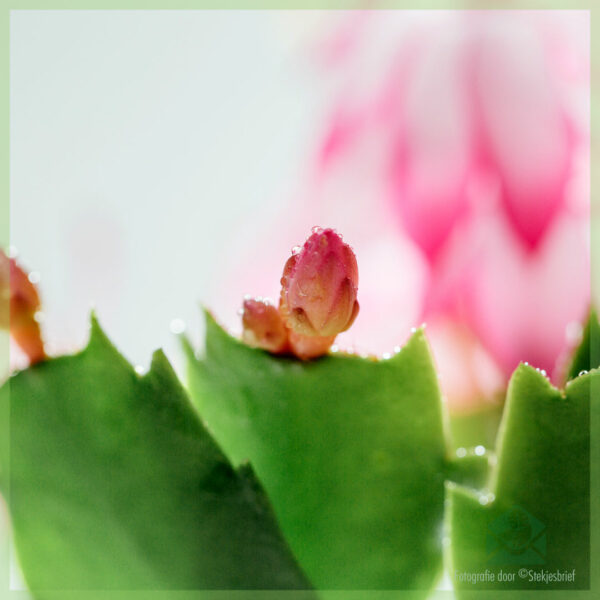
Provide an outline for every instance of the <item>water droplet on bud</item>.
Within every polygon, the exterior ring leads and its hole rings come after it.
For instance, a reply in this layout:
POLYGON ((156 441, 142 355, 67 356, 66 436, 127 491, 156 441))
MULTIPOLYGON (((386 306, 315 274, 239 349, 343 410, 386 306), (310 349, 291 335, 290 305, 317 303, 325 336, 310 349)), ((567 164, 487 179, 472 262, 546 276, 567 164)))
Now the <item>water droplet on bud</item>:
POLYGON ((298 254, 301 250, 302 249, 301 246, 293 246, 291 250, 292 255, 294 255, 298 254))
POLYGON ((578 377, 581 376, 589 374, 587 370, 582 370, 578 373, 578 377))
POLYGON ((41 279, 41 274, 37 271, 31 271, 28 276, 29 281, 34 285, 39 283, 41 279))

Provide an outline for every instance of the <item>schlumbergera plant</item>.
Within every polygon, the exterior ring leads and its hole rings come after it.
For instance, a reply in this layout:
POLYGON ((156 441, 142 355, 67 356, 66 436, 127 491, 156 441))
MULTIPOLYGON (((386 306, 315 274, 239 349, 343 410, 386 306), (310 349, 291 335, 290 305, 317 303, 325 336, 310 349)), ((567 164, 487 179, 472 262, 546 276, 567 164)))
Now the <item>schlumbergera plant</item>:
POLYGON ((230 336, 206 311, 206 349, 199 358, 185 335, 181 339, 188 363, 188 384, 182 387, 161 350, 155 352, 149 372, 141 376, 115 349, 93 315, 89 345, 76 355, 47 358, 36 317, 40 304, 37 290, 15 260, 1 256, 2 323, 30 357, 31 367, 13 374, 0 390, 4 430, 10 430, 10 444, 1 443, 0 487, 9 505, 17 553, 25 579, 35 598, 61 597, 64 590, 302 590, 306 598, 325 597, 328 590, 402 590, 414 599, 428 597, 446 569, 458 597, 483 589, 590 589, 590 499, 599 495, 590 493, 590 420, 599 418, 598 397, 590 392, 599 382, 599 325, 592 313, 561 389, 554 387, 540 369, 521 363, 510 379, 496 454, 480 446, 452 451, 436 371, 423 328, 415 330, 402 349, 382 359, 332 351, 335 336, 351 326, 358 313, 358 265, 353 251, 334 230, 315 228, 303 247, 295 247, 284 268, 278 305, 257 297, 244 299, 242 341, 230 336))

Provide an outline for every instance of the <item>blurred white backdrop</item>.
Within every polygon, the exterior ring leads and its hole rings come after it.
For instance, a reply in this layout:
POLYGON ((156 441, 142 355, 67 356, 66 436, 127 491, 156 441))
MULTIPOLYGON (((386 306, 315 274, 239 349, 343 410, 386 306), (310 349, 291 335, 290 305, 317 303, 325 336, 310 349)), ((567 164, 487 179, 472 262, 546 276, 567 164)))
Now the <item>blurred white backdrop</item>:
POLYGON ((51 352, 71 351, 85 343, 89 310, 93 304, 105 329, 123 353, 133 362, 147 366, 152 349, 163 346, 174 363, 180 362, 177 343, 169 329, 172 318, 183 318, 196 342, 200 339, 199 303, 211 303, 218 278, 251 237, 252 222, 289 195, 300 177, 299 170, 315 133, 307 124, 319 121, 318 87, 306 84, 311 72, 297 46, 312 30, 316 14, 249 11, 13 11, 11 18, 10 46, 11 172, 11 242, 28 268, 40 272, 45 316, 44 328, 51 352))

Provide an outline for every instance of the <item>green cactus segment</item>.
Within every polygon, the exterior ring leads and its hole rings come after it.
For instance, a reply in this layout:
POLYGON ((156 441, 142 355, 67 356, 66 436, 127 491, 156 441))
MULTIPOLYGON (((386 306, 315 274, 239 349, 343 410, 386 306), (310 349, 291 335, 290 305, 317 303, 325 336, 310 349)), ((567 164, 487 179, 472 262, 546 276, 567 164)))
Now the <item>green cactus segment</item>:
POLYGON ((402 589, 425 590, 431 588, 440 573, 446 451, 437 378, 423 331, 415 332, 400 353, 387 360, 378 361, 346 355, 332 355, 308 362, 276 357, 248 347, 228 335, 207 315, 206 358, 196 359, 188 342, 184 343, 189 359, 189 382, 192 398, 217 441, 236 465, 250 459, 269 495, 287 540, 314 584, 321 589, 402 589))
POLYGON ((480 406, 471 411, 462 413, 450 414, 450 431, 453 444, 455 448, 472 448, 481 445, 489 449, 494 449, 499 425, 503 413, 504 397, 503 399, 492 404, 482 401, 480 406))
POLYGON ((582 339, 571 360, 567 374, 567 380, 575 379, 581 373, 596 368, 600 367, 600 325, 596 311, 593 308, 590 312, 589 318, 583 330, 582 339))
POLYGON ((481 489, 486 486, 489 478, 490 464, 493 464, 496 458, 494 453, 483 448, 483 446, 478 446, 474 449, 469 449, 461 448, 464 455, 459 452, 456 458, 448 462, 447 473, 446 477, 451 482, 473 489, 481 489))
MULTIPOLYGON (((49 360, 14 376, 2 389, 0 402, 7 402, 10 391, 10 509, 19 559, 29 587, 34 590, 71 590, 133 590, 309 588, 308 583, 282 538, 268 501, 249 466, 234 469, 204 428, 162 352, 155 353, 150 372, 140 377, 117 351, 94 320, 89 345, 81 354, 49 360)), ((2 456, 5 473, 7 457, 2 456)))
POLYGON ((567 385, 564 393, 553 387, 543 375, 530 367, 521 365, 514 373, 509 385, 506 408, 499 434, 497 467, 492 471, 490 491, 477 492, 449 484, 449 524, 452 541, 450 577, 458 591, 489 589, 588 589, 590 581, 590 394, 592 383, 598 386, 600 373, 596 371, 579 377, 567 385))

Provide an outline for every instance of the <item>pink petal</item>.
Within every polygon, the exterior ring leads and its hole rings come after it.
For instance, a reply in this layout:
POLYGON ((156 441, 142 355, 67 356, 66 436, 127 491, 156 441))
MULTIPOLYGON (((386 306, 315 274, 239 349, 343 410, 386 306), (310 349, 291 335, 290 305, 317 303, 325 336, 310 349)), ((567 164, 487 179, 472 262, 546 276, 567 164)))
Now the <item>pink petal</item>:
POLYGON ((400 109, 400 123, 392 155, 392 196, 402 224, 412 238, 432 261, 444 244, 457 220, 466 211, 466 188, 473 163, 471 126, 469 119, 469 99, 467 95, 464 47, 458 35, 442 35, 434 39, 415 65, 400 109))
POLYGON ((571 173, 573 139, 551 74, 539 40, 533 29, 519 26, 518 22, 501 19, 481 29, 475 57, 475 91, 479 103, 483 141, 491 168, 499 173, 502 189, 502 201, 512 226, 529 249, 537 247, 564 201, 565 189, 571 173))
POLYGON ((492 217, 477 224, 478 239, 474 245, 464 298, 465 318, 508 377, 519 362, 525 361, 551 374, 559 356, 567 344, 566 330, 569 323, 583 320, 590 301, 589 268, 589 247, 586 238, 586 220, 563 213, 554 223, 535 253, 530 253, 524 248, 506 222, 492 217))

